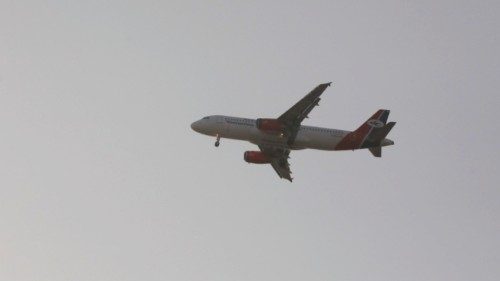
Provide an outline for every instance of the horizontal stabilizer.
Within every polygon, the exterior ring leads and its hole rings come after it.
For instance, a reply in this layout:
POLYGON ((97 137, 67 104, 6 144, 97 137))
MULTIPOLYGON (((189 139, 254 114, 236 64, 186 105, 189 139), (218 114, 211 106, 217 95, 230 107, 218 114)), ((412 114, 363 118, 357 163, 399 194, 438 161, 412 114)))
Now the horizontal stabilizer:
POLYGON ((382 149, 379 145, 378 147, 373 147, 369 148, 369 150, 373 155, 373 156, 377 157, 381 157, 382 155, 382 149))
POLYGON ((394 144, 394 142, 385 138, 397 122, 390 122, 388 123, 382 127, 378 128, 374 128, 367 139, 364 144, 369 146, 368 148, 371 153, 376 157, 381 157, 382 155, 382 146, 390 145, 394 144))
POLYGON ((378 128, 374 128, 370 135, 368 137, 369 141, 374 143, 378 143, 384 139, 392 129, 396 123, 397 122, 390 122, 388 123, 382 127, 378 128))

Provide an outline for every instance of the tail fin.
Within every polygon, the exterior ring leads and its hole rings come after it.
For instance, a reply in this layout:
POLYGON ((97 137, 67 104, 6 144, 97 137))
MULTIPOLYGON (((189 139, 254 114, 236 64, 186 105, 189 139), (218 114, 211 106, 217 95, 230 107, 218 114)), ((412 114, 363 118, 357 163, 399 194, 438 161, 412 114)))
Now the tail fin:
POLYGON ((390 111, 384 109, 380 109, 374 114, 364 123, 357 129, 347 135, 339 142, 335 148, 335 150, 352 150, 362 148, 366 148, 374 146, 373 141, 379 138, 384 132, 386 127, 389 126, 387 133, 379 140, 379 142, 385 137, 395 123, 393 121, 387 125, 386 124, 390 111), (372 133, 376 133, 376 138, 372 137, 372 133))
POLYGON ((397 122, 389 122, 389 123, 379 128, 374 128, 369 135, 368 135, 363 144, 363 147, 369 147, 378 146, 383 145, 381 146, 389 145, 389 143, 382 143, 382 142, 397 122))
POLYGON ((394 126, 397 122, 389 122, 388 124, 381 128, 377 128, 372 131, 372 132, 365 141, 364 144, 375 157, 381 157, 382 155, 382 147, 385 146, 392 145, 395 143, 391 140, 385 138, 390 131, 394 126))

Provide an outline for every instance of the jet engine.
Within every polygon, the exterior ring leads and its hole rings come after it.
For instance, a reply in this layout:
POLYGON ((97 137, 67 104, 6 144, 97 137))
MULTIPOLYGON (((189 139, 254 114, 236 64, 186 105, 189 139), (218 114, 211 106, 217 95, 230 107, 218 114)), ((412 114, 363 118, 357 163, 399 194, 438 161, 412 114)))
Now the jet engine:
POLYGON ((267 155, 260 151, 246 151, 244 154, 244 160, 249 163, 260 164, 266 164, 271 163, 272 159, 267 155))
POLYGON ((280 121, 276 119, 272 119, 260 118, 256 120, 256 126, 259 130, 267 132, 277 133, 281 133, 285 130, 285 125, 280 121))

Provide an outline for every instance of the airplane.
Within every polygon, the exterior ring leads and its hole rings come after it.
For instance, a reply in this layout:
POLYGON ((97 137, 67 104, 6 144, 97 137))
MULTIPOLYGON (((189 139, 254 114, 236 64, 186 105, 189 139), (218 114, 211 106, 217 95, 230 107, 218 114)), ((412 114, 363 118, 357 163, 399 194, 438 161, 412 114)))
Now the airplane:
POLYGON ((249 163, 260 164, 270 164, 274 169, 280 178, 292 181, 290 166, 288 161, 291 150, 313 149, 329 151, 367 149, 376 157, 382 157, 382 147, 394 145, 394 141, 385 138, 397 122, 387 122, 390 110, 381 109, 376 112, 356 130, 350 131, 301 125, 302 122, 319 103, 321 94, 331 85, 331 82, 319 85, 303 98, 277 118, 264 118, 252 119, 219 115, 208 116, 192 123, 191 128, 196 132, 217 138, 214 146, 219 147, 221 138, 247 141, 258 146, 261 151, 245 151, 244 160, 249 163))

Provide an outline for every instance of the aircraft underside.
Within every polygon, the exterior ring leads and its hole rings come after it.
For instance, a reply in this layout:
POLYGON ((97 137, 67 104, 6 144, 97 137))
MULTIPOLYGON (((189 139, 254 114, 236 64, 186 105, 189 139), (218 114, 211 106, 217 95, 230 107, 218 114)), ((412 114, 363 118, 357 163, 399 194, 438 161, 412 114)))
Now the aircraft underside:
POLYGON ((259 151, 246 151, 243 158, 246 162, 258 164, 270 164, 280 177, 292 181, 290 166, 288 162, 290 150, 314 149, 319 150, 353 150, 367 148, 376 157, 382 157, 382 147, 395 144, 392 140, 385 138, 394 126, 395 122, 387 122, 390 110, 380 109, 374 114, 357 129, 352 131, 306 126, 301 126, 302 122, 319 103, 321 94, 332 83, 326 83, 318 86, 312 91, 283 114, 276 119, 268 118, 251 119, 218 115, 204 117, 191 125, 192 129, 203 134, 216 137, 215 147, 219 147, 221 138, 240 140, 251 142, 259 147, 259 151))

